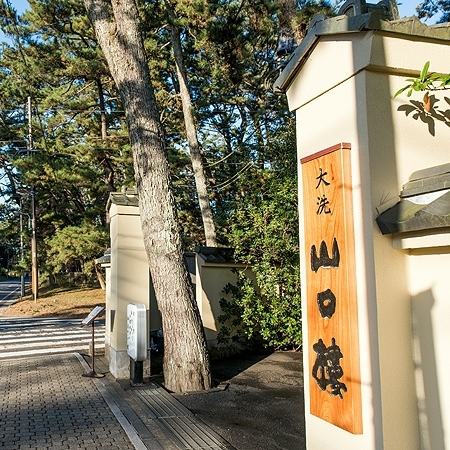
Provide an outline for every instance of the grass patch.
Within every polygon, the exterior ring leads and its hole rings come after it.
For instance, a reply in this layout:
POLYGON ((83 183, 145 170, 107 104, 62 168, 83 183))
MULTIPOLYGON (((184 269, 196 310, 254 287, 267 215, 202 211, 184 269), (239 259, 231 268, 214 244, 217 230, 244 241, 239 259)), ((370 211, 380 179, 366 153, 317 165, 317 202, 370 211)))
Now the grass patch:
POLYGON ((87 316, 95 306, 101 305, 105 306, 105 291, 99 288, 50 287, 40 289, 38 298, 36 302, 32 300, 31 295, 27 295, 20 299, 12 305, 2 310, 2 315, 14 317, 48 317, 71 318, 83 318, 87 316))

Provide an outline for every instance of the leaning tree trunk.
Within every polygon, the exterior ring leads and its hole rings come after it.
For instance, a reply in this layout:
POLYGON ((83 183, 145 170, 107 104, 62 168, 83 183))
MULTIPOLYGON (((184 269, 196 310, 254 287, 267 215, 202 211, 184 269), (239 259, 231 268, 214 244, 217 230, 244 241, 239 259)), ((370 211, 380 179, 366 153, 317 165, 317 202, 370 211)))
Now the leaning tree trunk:
POLYGON ((185 127, 190 153, 196 187, 203 224, 205 234, 206 246, 217 247, 216 232, 208 192, 205 174, 203 168, 202 156, 201 156, 193 114, 191 97, 188 85, 187 74, 185 66, 180 38, 180 32, 178 28, 175 24, 175 17, 173 9, 169 1, 167 0, 165 2, 171 29, 171 39, 180 91, 185 127))
POLYGON ((125 111, 133 154, 135 176, 139 197, 143 236, 156 296, 162 317, 165 345, 164 370, 165 382, 167 389, 178 392, 211 388, 211 372, 203 328, 184 260, 170 183, 169 169, 159 117, 142 39, 139 32, 139 16, 134 0, 84 0, 87 11, 119 91, 125 111))

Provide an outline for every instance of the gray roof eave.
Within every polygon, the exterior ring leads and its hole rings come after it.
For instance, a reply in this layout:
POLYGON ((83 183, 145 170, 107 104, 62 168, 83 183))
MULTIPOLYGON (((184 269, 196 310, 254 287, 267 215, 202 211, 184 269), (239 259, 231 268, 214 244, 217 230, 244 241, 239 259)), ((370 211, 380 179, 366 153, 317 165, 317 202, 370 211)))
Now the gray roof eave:
POLYGON ((207 262, 212 263, 234 263, 234 249, 230 248, 214 247, 200 246, 196 246, 194 252, 198 254, 200 258, 207 262))
POLYGON ((313 19, 307 34, 295 50, 285 67, 273 85, 274 92, 279 93, 285 93, 319 39, 323 36, 360 32, 364 30, 375 30, 407 35, 424 37, 441 40, 450 40, 450 29, 449 24, 440 24, 433 26, 428 26, 424 24, 415 16, 403 19, 392 21, 385 20, 376 13, 372 12, 350 17, 343 15, 327 19, 322 16, 313 19))
POLYGON ((390 234, 446 228, 450 228, 450 164, 443 164, 443 165, 431 167, 414 172, 411 176, 409 181, 404 185, 401 193, 399 202, 379 215, 376 220, 382 234, 390 234))
POLYGON ((99 265, 102 264, 110 264, 111 262, 111 255, 109 254, 107 255, 105 255, 99 258, 95 259, 95 264, 99 265))
POLYGON ((402 200, 376 218, 377 223, 383 235, 389 234, 410 232, 444 228, 450 228, 450 191, 438 199, 427 205, 419 205, 406 200, 402 200))
POLYGON ((139 205, 139 197, 136 188, 122 188, 122 192, 110 192, 106 207, 107 212, 109 210, 112 204, 127 206, 131 206, 138 207, 139 205))

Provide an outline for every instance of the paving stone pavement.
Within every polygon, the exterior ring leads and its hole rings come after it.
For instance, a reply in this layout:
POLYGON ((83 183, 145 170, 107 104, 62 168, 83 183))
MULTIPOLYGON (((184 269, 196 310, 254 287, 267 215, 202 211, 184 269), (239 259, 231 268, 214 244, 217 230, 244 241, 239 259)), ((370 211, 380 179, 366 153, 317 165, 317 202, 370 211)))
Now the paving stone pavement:
POLYGON ((14 359, 2 361, 0 368, 0 391, 2 396, 0 406, 0 448, 15 450, 24 449, 89 449, 98 448, 121 449, 134 449, 135 447, 108 406, 100 392, 93 384, 94 380, 82 377, 83 367, 75 354, 68 354, 25 359, 14 359))
POLYGON ((165 450, 194 449, 233 450, 232 446, 206 425, 195 417, 192 413, 157 384, 148 381, 141 389, 124 388, 108 373, 106 361, 102 358, 96 358, 95 372, 99 374, 106 373, 104 378, 83 377, 92 370, 83 357, 75 353, 3 360, 0 365, 0 448, 13 450, 30 449, 107 449, 165 450))
POLYGON ((98 356, 95 360, 95 372, 107 375, 99 379, 82 377, 90 371, 91 358, 77 353, 57 354, 0 361, 0 449, 72 449, 201 450, 288 450, 305 448, 302 385, 301 354, 280 352, 269 355, 237 358, 214 364, 216 377, 221 383, 217 388, 199 393, 171 394, 152 380, 147 380, 142 386, 134 387, 126 380, 116 381, 109 372, 106 358, 98 356))

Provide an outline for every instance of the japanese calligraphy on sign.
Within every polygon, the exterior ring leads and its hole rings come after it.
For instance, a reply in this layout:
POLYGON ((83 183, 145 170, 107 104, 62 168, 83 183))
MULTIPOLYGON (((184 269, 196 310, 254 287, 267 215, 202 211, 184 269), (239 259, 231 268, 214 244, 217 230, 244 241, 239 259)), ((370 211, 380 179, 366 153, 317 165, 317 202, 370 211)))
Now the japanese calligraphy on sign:
POLYGON ((330 148, 301 159, 305 231, 304 237, 307 265, 306 271, 307 313, 309 346, 308 353, 310 377, 310 408, 312 414, 354 434, 362 434, 362 415, 356 290, 354 234, 353 229, 352 194, 350 156, 351 144, 339 144, 330 148))

